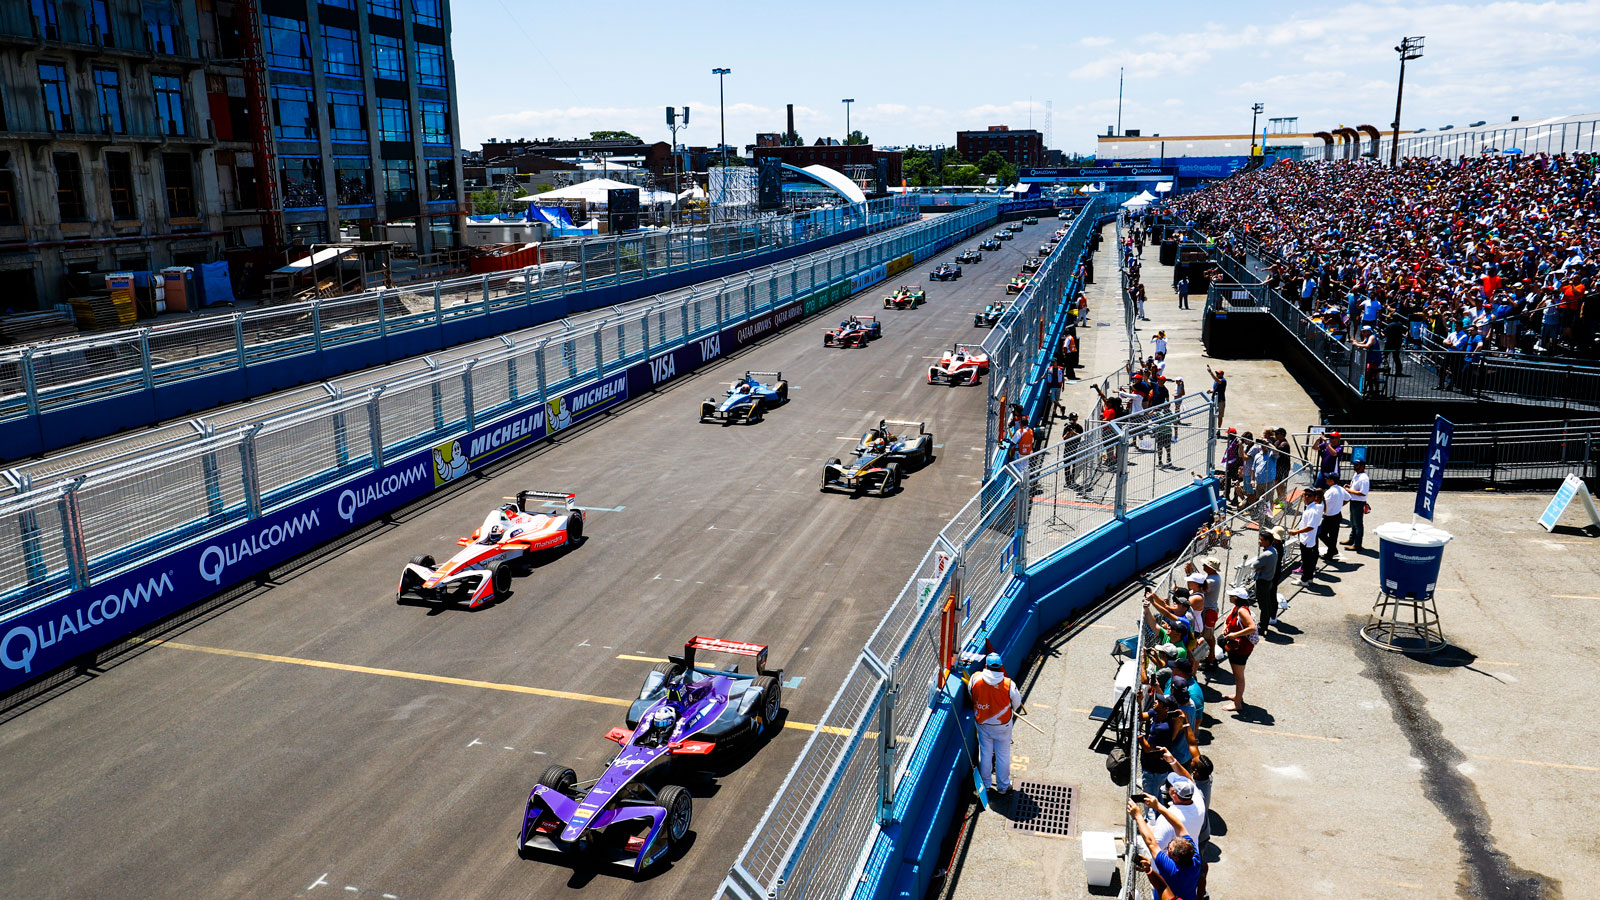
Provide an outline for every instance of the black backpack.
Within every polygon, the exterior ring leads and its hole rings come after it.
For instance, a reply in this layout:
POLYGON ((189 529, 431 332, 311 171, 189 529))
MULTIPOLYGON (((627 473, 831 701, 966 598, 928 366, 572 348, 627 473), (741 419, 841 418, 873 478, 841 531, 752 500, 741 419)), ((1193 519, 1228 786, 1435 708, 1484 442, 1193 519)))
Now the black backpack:
POLYGON ((1106 758, 1106 766, 1114 784, 1120 787, 1125 787, 1130 783, 1132 775, 1131 766, 1131 761, 1128 751, 1119 745, 1110 750, 1106 758))

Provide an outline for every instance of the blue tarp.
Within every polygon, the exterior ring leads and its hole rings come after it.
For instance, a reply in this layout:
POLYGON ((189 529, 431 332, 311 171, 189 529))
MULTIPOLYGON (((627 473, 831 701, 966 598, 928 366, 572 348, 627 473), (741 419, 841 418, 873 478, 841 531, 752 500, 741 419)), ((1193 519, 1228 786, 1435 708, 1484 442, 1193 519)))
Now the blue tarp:
POLYGON ((570 229, 576 227, 570 216, 569 212, 565 207, 557 206, 541 206, 530 203, 526 215, 526 220, 530 222, 543 221, 559 229, 570 229))
POLYGON ((193 283, 197 289, 196 306, 207 306, 225 303, 232 303, 235 299, 232 291, 228 261, 219 261, 200 265, 196 269, 196 273, 193 283))

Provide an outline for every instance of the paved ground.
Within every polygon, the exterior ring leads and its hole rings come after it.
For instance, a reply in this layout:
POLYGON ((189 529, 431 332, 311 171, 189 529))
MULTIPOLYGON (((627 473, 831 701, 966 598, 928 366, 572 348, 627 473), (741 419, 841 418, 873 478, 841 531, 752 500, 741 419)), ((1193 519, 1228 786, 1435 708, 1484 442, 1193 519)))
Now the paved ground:
MULTIPOLYGON (((0 830, 0 895, 7 898, 252 897, 462 898, 560 895, 599 879, 608 896, 705 897, 725 872, 862 643, 934 535, 980 483, 984 415, 982 391, 924 385, 923 367, 954 339, 973 339, 972 317, 1054 225, 1035 225, 951 284, 927 284, 929 303, 917 311, 884 311, 882 287, 540 449, 405 510, 347 548, 277 574, 255 598, 114 666, 108 672, 0 725, 0 792, 10 807, 0 830), (558 760, 593 778, 609 757, 604 737, 652 664, 695 633, 766 642, 789 676, 786 726, 756 758, 724 776, 694 782, 696 843, 670 869, 642 883, 557 862, 517 860, 512 845, 527 793, 545 766, 558 760), (584 544, 517 581, 513 598, 482 611, 440 613, 395 604, 392 591, 400 562, 416 553, 445 551, 493 505, 522 487, 573 490, 592 512, 584 544), (888 499, 817 494, 820 467, 880 417, 926 419, 936 435, 938 459, 888 499), (747 369, 782 369, 795 399, 754 427, 700 425, 698 402, 747 369), (847 310, 882 315, 885 336, 866 350, 824 350, 818 333, 847 310)), ((921 282, 934 261, 901 277, 921 282)))
MULTIPOLYGON (((1412 658, 1371 648, 1358 634, 1378 589, 1373 525, 1408 515, 1410 493, 1375 494, 1366 554, 1327 568, 1327 586, 1297 595, 1281 629, 1251 658, 1246 712, 1226 714, 1219 701, 1232 690, 1231 675, 1221 674, 1208 688, 1206 751, 1216 762, 1210 889, 1214 897, 1407 898, 1450 895, 1490 900, 1576 896, 1600 871, 1587 826, 1591 795, 1600 777, 1600 726, 1588 712, 1600 701, 1590 607, 1600 603, 1600 540, 1569 527, 1548 534, 1535 523, 1547 495, 1483 493, 1446 494, 1437 523, 1456 536, 1446 553, 1437 602, 1451 649, 1430 658, 1412 658)), ((1079 831, 1123 832, 1123 790, 1109 782, 1102 757, 1087 749, 1098 723, 1088 718, 1090 708, 1112 702, 1112 643, 1134 633, 1138 604, 1117 597, 1041 642, 1023 680, 1032 721, 1046 732, 1015 728, 1014 776, 1079 785, 1079 831)), ((970 821, 971 842, 959 846, 949 897, 1087 898, 1080 838, 1045 837, 1010 831, 1004 802, 970 821)), ((1315 409, 1274 362, 1229 363, 1231 405, 1240 421, 1315 422, 1315 409)), ((1178 342, 1186 327, 1153 299, 1148 312, 1178 342)), ((1166 273, 1146 263, 1152 298, 1166 273)))

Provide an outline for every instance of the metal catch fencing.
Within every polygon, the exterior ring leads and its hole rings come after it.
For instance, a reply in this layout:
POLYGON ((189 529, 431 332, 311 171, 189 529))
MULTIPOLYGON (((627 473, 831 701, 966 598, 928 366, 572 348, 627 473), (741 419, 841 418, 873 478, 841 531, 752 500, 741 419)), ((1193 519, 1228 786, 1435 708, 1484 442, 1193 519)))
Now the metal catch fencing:
POLYGON ((1041 372, 1036 371, 1053 320, 1070 297, 1077 264, 1095 227, 1095 219, 1105 207, 1102 200, 1095 198, 1072 222, 1065 239, 1061 240, 986 337, 982 345, 990 363, 987 381, 987 427, 985 439, 985 460, 995 460, 1011 417, 1011 406, 1019 402, 1029 381, 1041 372))
MULTIPOLYGON (((1600 478, 1600 419, 1456 425, 1444 476, 1447 481, 1479 483, 1497 487, 1523 487, 1562 481, 1569 473, 1584 478, 1600 478)), ((1374 485, 1412 487, 1423 473, 1426 453, 1432 431, 1432 425, 1394 426, 1338 425, 1345 446, 1362 451, 1368 476, 1374 485)))
POLYGON ((94 400, 138 393, 220 371, 240 371, 258 363, 439 326, 448 322, 553 299, 570 293, 629 282, 793 246, 863 226, 875 231, 915 221, 919 214, 915 202, 892 197, 815 220, 774 217, 664 231, 553 242, 540 247, 545 263, 525 268, 375 290, 359 294, 273 306, 227 315, 210 315, 126 331, 96 334, 35 345, 0 349, 0 420, 17 419, 94 400))
POLYGON ((831 286, 848 284, 850 277, 994 218, 993 207, 979 207, 941 216, 828 251, 675 292, 599 318, 518 340, 507 337, 490 349, 351 392, 331 392, 323 399, 280 411, 268 400, 261 418, 234 418, 230 426, 170 439, 142 453, 137 447, 106 463, 66 472, 41 466, 39 480, 6 472, 14 492, 0 499, 0 617, 93 584, 108 573, 193 542, 225 526, 255 518, 338 482, 382 467, 385 462, 524 409, 540 409, 546 399, 831 286))
MULTIPOLYGON (((939 688, 941 615, 948 603, 957 617, 957 645, 972 641, 985 617, 1024 570, 1126 513, 1117 509, 1114 498, 1127 498, 1131 458, 1141 453, 1139 438, 1149 423, 1129 420, 1105 423, 1005 465, 943 528, 872 634, 715 895, 721 900, 828 898, 838 900, 852 896, 879 828, 895 820, 898 794, 913 753, 931 719, 930 691, 939 688)), ((1210 421, 1209 400, 1182 413, 1199 421, 1210 421)), ((1195 458, 1208 458, 1209 431, 1195 436, 1195 458)), ((1191 476, 1170 490, 1194 483, 1191 476)))

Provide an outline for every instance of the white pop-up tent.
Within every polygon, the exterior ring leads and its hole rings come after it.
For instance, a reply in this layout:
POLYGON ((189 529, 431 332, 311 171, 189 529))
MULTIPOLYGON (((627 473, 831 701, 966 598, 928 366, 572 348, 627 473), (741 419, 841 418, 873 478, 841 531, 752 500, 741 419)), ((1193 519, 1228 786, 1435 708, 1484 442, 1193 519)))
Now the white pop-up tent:
POLYGON ((601 177, 539 194, 516 198, 520 202, 543 203, 564 200, 581 200, 592 205, 607 205, 609 198, 609 191, 615 189, 635 189, 639 191, 641 205, 647 206, 659 203, 673 203, 675 198, 671 192, 658 191, 601 177))
POLYGON ((1147 191, 1141 191, 1141 193, 1121 204, 1122 207, 1128 209, 1137 209, 1142 208, 1150 204, 1156 198, 1147 191))
POLYGON ((1173 188, 1173 182, 1169 181, 1165 181, 1157 184, 1156 189, 1157 194, 1171 192, 1173 188))

